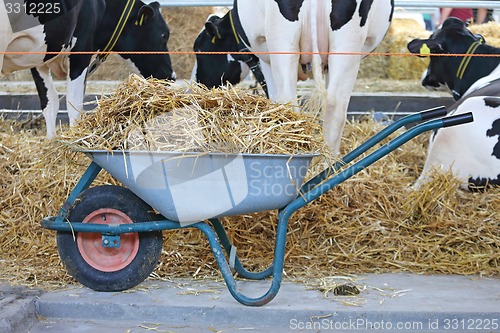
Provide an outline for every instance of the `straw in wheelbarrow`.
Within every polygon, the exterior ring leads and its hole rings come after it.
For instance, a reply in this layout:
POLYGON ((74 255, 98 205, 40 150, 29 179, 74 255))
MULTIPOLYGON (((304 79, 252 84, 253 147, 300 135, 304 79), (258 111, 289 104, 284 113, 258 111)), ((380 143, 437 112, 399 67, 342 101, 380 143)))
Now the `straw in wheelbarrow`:
POLYGON ((161 80, 142 78, 136 75, 131 75, 128 80, 122 83, 113 95, 101 99, 94 113, 85 114, 73 129, 63 134, 62 141, 82 149, 170 151, 182 151, 236 153, 279 154, 322 153, 326 152, 324 141, 321 135, 321 128, 313 115, 296 112, 292 104, 276 104, 261 96, 244 93, 234 87, 211 89, 198 85, 189 85, 189 91, 161 80))

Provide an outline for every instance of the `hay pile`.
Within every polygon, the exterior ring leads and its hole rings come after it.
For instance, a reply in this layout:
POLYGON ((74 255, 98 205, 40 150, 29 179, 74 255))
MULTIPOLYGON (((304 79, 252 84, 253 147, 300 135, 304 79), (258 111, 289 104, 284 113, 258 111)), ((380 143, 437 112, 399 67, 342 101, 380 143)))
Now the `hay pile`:
POLYGON ((470 31, 476 34, 481 34, 486 39, 486 43, 496 47, 500 47, 500 31, 498 22, 490 22, 483 24, 475 24, 468 27, 470 31))
MULTIPOLYGON (((416 179, 422 168, 425 154, 427 138, 422 135, 295 213, 290 220, 285 267, 286 277, 305 281, 326 276, 364 273, 405 271, 419 273, 500 275, 500 189, 494 189, 486 193, 468 193, 457 189, 457 181, 450 175, 435 175, 435 181, 413 193, 409 187, 416 179)), ((90 161, 82 154, 70 153, 66 147, 54 142, 49 143, 40 135, 12 130, 11 124, 0 120, 0 168, 2 173, 0 213, 0 266, 3 282, 43 287, 62 285, 73 282, 60 263, 55 242, 55 232, 42 229, 39 224, 43 217, 55 215, 90 161)), ((219 272, 206 240, 201 232, 188 229, 164 232, 164 244, 161 261, 154 273, 156 278, 177 277, 219 277, 219 272)), ((266 267, 272 261, 277 212, 268 212, 222 218, 244 264, 253 269, 266 267)), ((349 151, 381 128, 378 124, 368 121, 348 123, 342 145, 344 151, 349 151)), ((104 171, 94 184, 115 183, 104 171)))
POLYGON ((63 141, 68 144, 83 149, 119 149, 165 151, 178 151, 279 154, 320 153, 326 149, 321 134, 321 128, 312 116, 295 112, 292 104, 279 104, 271 102, 265 97, 244 93, 233 87, 211 90, 199 85, 190 86, 189 92, 164 81, 153 79, 145 79, 137 75, 133 74, 117 88, 115 93, 100 100, 95 113, 84 115, 73 129, 62 135, 63 141))

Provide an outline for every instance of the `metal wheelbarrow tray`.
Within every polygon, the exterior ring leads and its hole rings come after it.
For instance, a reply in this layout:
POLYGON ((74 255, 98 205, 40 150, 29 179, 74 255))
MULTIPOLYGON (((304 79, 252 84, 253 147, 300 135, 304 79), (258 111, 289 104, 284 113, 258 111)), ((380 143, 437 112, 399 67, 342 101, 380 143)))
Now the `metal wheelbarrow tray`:
POLYGON ((162 250, 162 231, 184 228, 197 228, 205 234, 229 291, 236 300, 244 305, 259 306, 270 302, 279 291, 282 278, 288 221, 294 212, 415 137, 427 131, 474 121, 471 113, 444 118, 447 109, 439 107, 402 118, 388 126, 346 155, 333 166, 324 170, 303 184, 306 172, 313 155, 298 155, 206 154, 140 151, 83 151, 93 160, 73 189, 57 215, 42 219, 42 227, 57 231, 57 244, 60 257, 69 274, 82 284, 98 291, 118 291, 132 288, 146 279, 157 265, 162 250), (248 272, 240 262, 219 217, 267 210, 279 210, 273 261, 267 269, 259 272, 248 272), (268 291, 259 297, 249 297, 239 292, 233 271, 243 278, 258 280, 273 276, 268 291), (89 187, 103 168, 126 187, 108 185, 89 187), (362 158, 358 158, 398 129, 417 122, 421 122, 362 158))

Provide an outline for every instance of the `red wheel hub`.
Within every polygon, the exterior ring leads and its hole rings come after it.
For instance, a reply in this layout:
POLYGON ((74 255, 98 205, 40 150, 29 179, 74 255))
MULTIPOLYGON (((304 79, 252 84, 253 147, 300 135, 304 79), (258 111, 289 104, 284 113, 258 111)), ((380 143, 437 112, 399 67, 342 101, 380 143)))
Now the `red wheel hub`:
MULTIPOLYGON (((78 248, 83 258, 91 267, 104 272, 114 272, 122 269, 128 266, 134 259, 138 253, 139 245, 139 233, 131 233, 121 234, 120 239, 120 248, 110 248, 102 246, 102 235, 98 233, 79 232, 77 236, 77 242, 78 248)), ((83 221, 83 223, 105 224, 109 225, 130 224, 134 222, 128 216, 119 210, 108 208, 103 208, 90 213, 83 221)))

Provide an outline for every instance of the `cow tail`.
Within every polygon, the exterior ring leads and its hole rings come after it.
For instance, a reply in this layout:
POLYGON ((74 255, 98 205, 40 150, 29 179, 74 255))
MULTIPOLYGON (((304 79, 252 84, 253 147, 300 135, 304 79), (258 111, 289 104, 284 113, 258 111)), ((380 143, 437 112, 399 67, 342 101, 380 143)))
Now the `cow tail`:
POLYGON ((319 53, 319 42, 318 15, 324 15, 318 7, 318 1, 311 1, 310 17, 312 40, 312 73, 314 78, 315 86, 308 101, 305 105, 306 111, 310 112, 317 116, 323 111, 327 104, 327 93, 325 77, 324 76, 321 56, 319 53))

